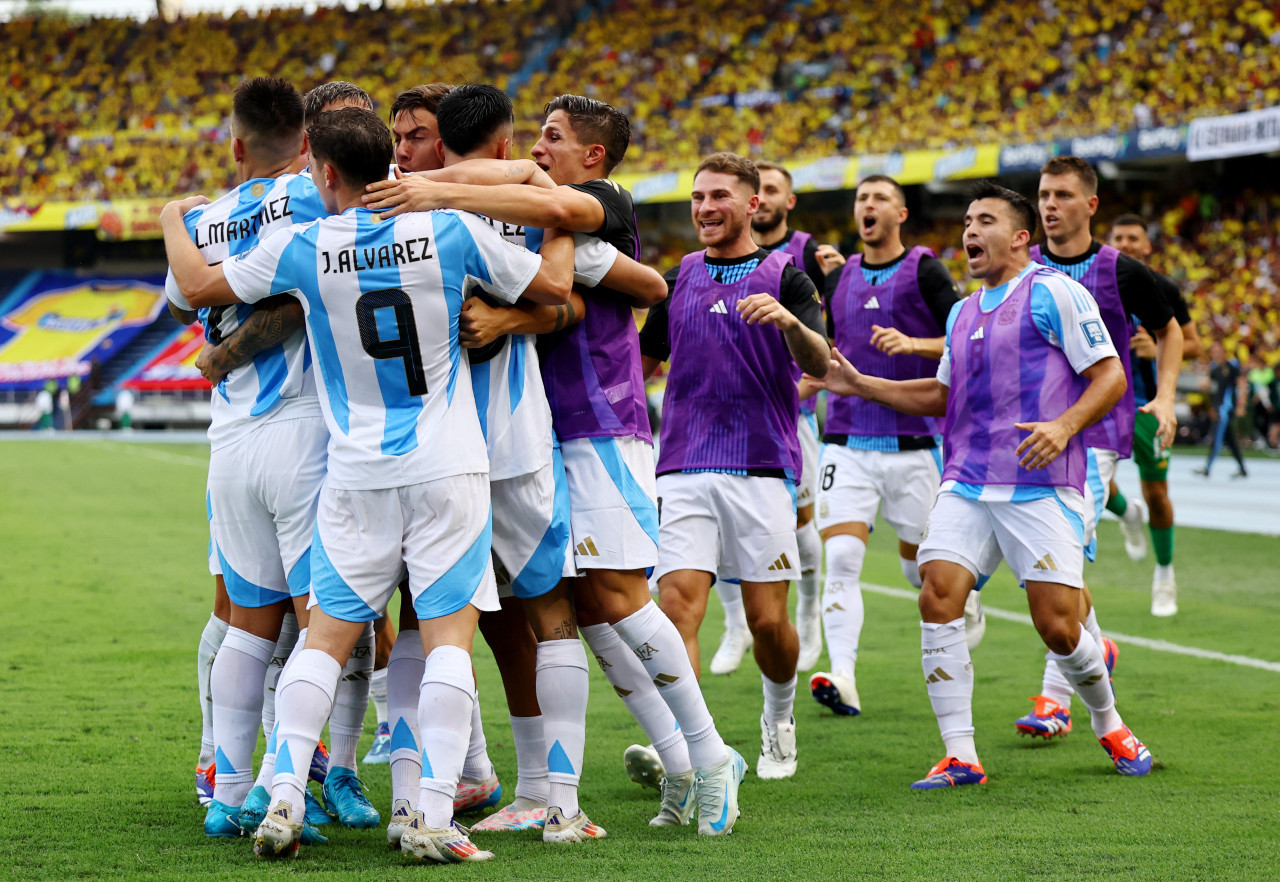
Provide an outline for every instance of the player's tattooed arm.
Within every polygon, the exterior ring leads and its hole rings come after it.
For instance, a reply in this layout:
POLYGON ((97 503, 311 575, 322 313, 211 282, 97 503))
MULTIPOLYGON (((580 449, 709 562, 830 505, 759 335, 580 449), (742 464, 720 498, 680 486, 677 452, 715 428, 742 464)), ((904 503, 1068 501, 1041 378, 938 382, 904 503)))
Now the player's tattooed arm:
POLYGON ((747 297, 739 301, 737 307, 740 316, 750 324, 767 324, 776 326, 782 331, 791 355, 803 371, 816 377, 824 376, 828 369, 831 350, 825 337, 805 325, 788 309, 771 294, 762 292, 747 297))
POLYGON ((897 381, 862 374, 838 350, 833 348, 827 371, 822 378, 806 373, 800 381, 839 395, 858 397, 884 405, 903 413, 922 416, 945 416, 949 388, 934 378, 927 378, 897 381))
POLYGON ((216 346, 205 345, 194 364, 211 384, 216 385, 234 369, 248 363, 259 353, 286 340, 305 325, 304 313, 300 303, 290 295, 279 295, 257 302, 253 311, 233 333, 216 346))
POLYGON ((463 348, 480 348, 505 335, 514 334, 539 334, 552 333, 575 325, 585 317, 585 301, 581 295, 574 292, 567 303, 560 305, 538 304, 522 300, 513 306, 495 306, 478 297, 469 298, 463 305, 459 321, 459 338, 463 348))

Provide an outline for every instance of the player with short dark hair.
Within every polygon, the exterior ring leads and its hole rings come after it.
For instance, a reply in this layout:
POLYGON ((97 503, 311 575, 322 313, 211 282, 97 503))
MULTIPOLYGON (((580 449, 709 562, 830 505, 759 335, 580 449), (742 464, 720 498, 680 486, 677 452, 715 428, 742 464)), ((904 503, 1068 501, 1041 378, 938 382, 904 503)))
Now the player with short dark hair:
MULTIPOLYGON (((1152 586, 1152 615, 1170 615, 1176 612, 1176 582, 1173 567, 1174 537, 1174 512, 1167 485, 1170 449, 1155 442, 1155 419, 1151 414, 1139 412, 1135 417, 1134 459, 1139 471, 1143 501, 1127 500, 1112 480, 1106 508, 1119 518, 1127 552, 1132 559, 1139 560, 1146 555, 1146 538, 1143 534, 1143 522, 1149 518, 1149 530, 1156 560, 1152 586)), ((1134 360, 1135 403, 1140 406, 1148 401, 1156 386, 1155 342, 1147 328, 1135 322, 1130 347, 1134 360)), ((1136 214, 1124 214, 1113 220, 1107 242, 1130 257, 1145 263, 1151 257, 1152 247, 1145 221, 1136 214)), ((1200 352, 1199 338, 1180 287, 1171 278, 1153 270, 1161 294, 1169 304, 1183 332, 1183 359, 1195 358, 1200 352)))
POLYGON ((1029 260, 1030 227, 1023 197, 989 181, 974 186, 962 237, 971 276, 983 280, 984 288, 956 305, 948 319, 945 347, 936 377, 894 381, 862 375, 838 350, 826 378, 817 383, 839 393, 879 402, 907 414, 946 416, 943 482, 919 550, 921 572, 922 668, 947 755, 911 788, 932 789, 984 783, 988 779, 975 750, 972 711, 974 672, 966 641, 962 608, 981 573, 990 573, 1003 558, 1026 587, 1031 617, 1053 660, 1090 709, 1092 728, 1121 775, 1146 775, 1153 764, 1150 753, 1127 728, 1117 712, 1101 647, 1078 621, 1083 574, 1083 488, 1087 467, 1083 430, 1112 408, 1124 392, 1124 373, 1096 302, 1081 284, 1029 260))
POLYGON ((392 104, 389 115, 393 134, 396 165, 415 171, 422 171, 440 168, 443 164, 442 147, 439 143, 439 130, 435 114, 441 99, 454 87, 450 84, 436 82, 412 87, 400 93, 392 104))
MULTIPOLYGON (((855 674, 865 613, 860 583, 870 533, 879 511, 897 534, 901 570, 910 585, 922 585, 916 555, 940 481, 941 452, 935 438, 942 424, 931 417, 900 414, 881 404, 830 394, 820 464, 817 525, 825 548, 826 570, 821 609, 832 669, 813 673, 808 684, 815 699, 842 716, 862 712, 855 674)), ((864 249, 841 266, 832 267, 826 281, 827 327, 835 346, 867 373, 900 381, 934 376, 942 353, 947 318, 961 295, 947 268, 925 246, 905 247, 900 230, 909 213, 896 180, 879 174, 861 181, 854 192, 854 219, 864 249)), ((966 632, 972 649, 982 632, 978 591, 966 600, 966 632)))
POLYGON ((303 97, 304 116, 308 123, 314 120, 320 113, 345 107, 357 107, 372 110, 374 105, 371 96, 362 88, 352 83, 344 81, 330 81, 311 88, 303 97))

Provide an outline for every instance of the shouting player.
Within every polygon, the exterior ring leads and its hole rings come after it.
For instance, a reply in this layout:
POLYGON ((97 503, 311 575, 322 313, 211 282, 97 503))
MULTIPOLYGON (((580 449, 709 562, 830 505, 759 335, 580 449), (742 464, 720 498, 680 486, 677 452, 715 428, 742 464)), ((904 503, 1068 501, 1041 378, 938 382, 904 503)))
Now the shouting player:
POLYGON ((1083 488, 1087 468, 1083 429, 1097 422, 1124 395, 1124 372, 1095 301, 1081 285, 1030 260, 1028 245, 1037 225, 1035 210, 1023 196, 986 181, 975 186, 965 218, 964 245, 971 275, 983 281, 983 289, 955 306, 948 321, 945 346, 936 378, 896 381, 864 376, 839 354, 822 385, 841 394, 858 395, 915 415, 945 415, 946 456, 940 493, 931 513, 918 555, 924 583, 920 595, 923 673, 947 754, 912 789, 933 789, 987 782, 975 748, 972 709, 974 672, 964 634, 963 605, 981 573, 991 573, 1002 557, 1025 584, 1032 620, 1056 664, 1090 709, 1093 730, 1121 775, 1144 775, 1151 769, 1151 754, 1124 724, 1116 710, 1101 647, 1078 620, 1083 582, 1083 488))

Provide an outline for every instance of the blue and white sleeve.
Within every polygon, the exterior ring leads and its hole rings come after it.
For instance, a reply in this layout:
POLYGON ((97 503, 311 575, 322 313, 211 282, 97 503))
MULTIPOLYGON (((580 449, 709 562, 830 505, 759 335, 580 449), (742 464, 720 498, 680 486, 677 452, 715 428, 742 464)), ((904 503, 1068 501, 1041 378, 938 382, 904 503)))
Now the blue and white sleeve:
POLYGON ((1076 372, 1081 373, 1104 358, 1118 356, 1096 302, 1089 290, 1069 278, 1057 276, 1038 280, 1034 283, 1031 294, 1031 308, 1032 318, 1038 330, 1050 344, 1061 349, 1076 372))
POLYGON ((936 375, 938 382, 945 386, 950 387, 951 371, 951 357, 950 342, 953 326, 963 301, 955 302, 948 315, 945 328, 944 347, 936 375))
POLYGON ((506 239, 476 215, 459 211, 455 216, 460 219, 470 234, 488 278, 475 277, 477 283, 489 294, 508 303, 515 303, 537 274, 543 261, 540 256, 506 239))
POLYGON ((299 225, 288 231, 282 231, 261 241, 258 245, 225 261, 221 265, 227 282, 238 299, 246 303, 253 303, 273 295, 295 290, 299 287, 292 279, 293 275, 286 251, 294 240, 298 230, 305 229, 310 225, 299 225))

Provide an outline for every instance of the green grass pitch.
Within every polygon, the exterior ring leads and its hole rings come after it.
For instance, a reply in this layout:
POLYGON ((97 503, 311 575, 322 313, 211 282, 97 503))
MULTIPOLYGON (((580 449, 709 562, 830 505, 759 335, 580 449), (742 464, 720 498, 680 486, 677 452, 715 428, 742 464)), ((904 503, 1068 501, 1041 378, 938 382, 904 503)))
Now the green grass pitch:
MULTIPOLYGON (((384 879, 409 873, 455 878, 520 879, 1158 879, 1274 879, 1280 785, 1272 767, 1280 716, 1280 673, 1122 645, 1115 681, 1121 712, 1158 761, 1149 778, 1128 780, 1114 773, 1078 702, 1074 734, 1050 745, 1018 739, 1012 726, 1039 688, 1043 651, 1031 627, 993 619, 975 656, 977 740, 991 783, 954 792, 915 793, 907 787, 941 757, 941 744, 921 680, 917 613, 906 600, 869 593, 858 680, 865 714, 837 719, 800 691, 797 706, 800 765, 793 780, 764 783, 750 774, 741 790, 742 817, 728 839, 701 840, 692 828, 649 829, 657 795, 629 783, 621 769, 621 752, 643 736, 598 671, 593 671, 582 803, 610 838, 576 846, 544 847, 535 835, 477 835, 498 859, 478 866, 417 867, 386 849, 384 831, 326 830, 333 840, 281 865, 255 860, 248 841, 206 840, 191 781, 200 732, 194 651, 213 596, 204 561, 207 536, 203 502, 207 447, 99 442, 23 442, 0 444, 0 832, 0 877, 19 879, 96 877, 384 879)), ((1148 615, 1151 562, 1129 563, 1114 524, 1103 524, 1101 562, 1088 569, 1103 629, 1279 662, 1280 593, 1275 589, 1276 540, 1182 529, 1178 535, 1179 617, 1160 621, 1148 615)), ((758 673, 749 658, 735 675, 702 681, 722 733, 755 766, 761 696, 758 673)), ((496 671, 479 638, 476 659, 490 751, 505 782, 514 785, 514 758, 496 671)), ((892 533, 882 528, 873 537, 864 580, 901 586, 892 533)), ((1004 568, 984 593, 987 605, 1025 613, 1025 601, 1004 568)), ((376 807, 388 811, 389 772, 380 765, 361 770, 376 807)), ((703 630, 704 660, 720 638, 717 607, 703 630)))

